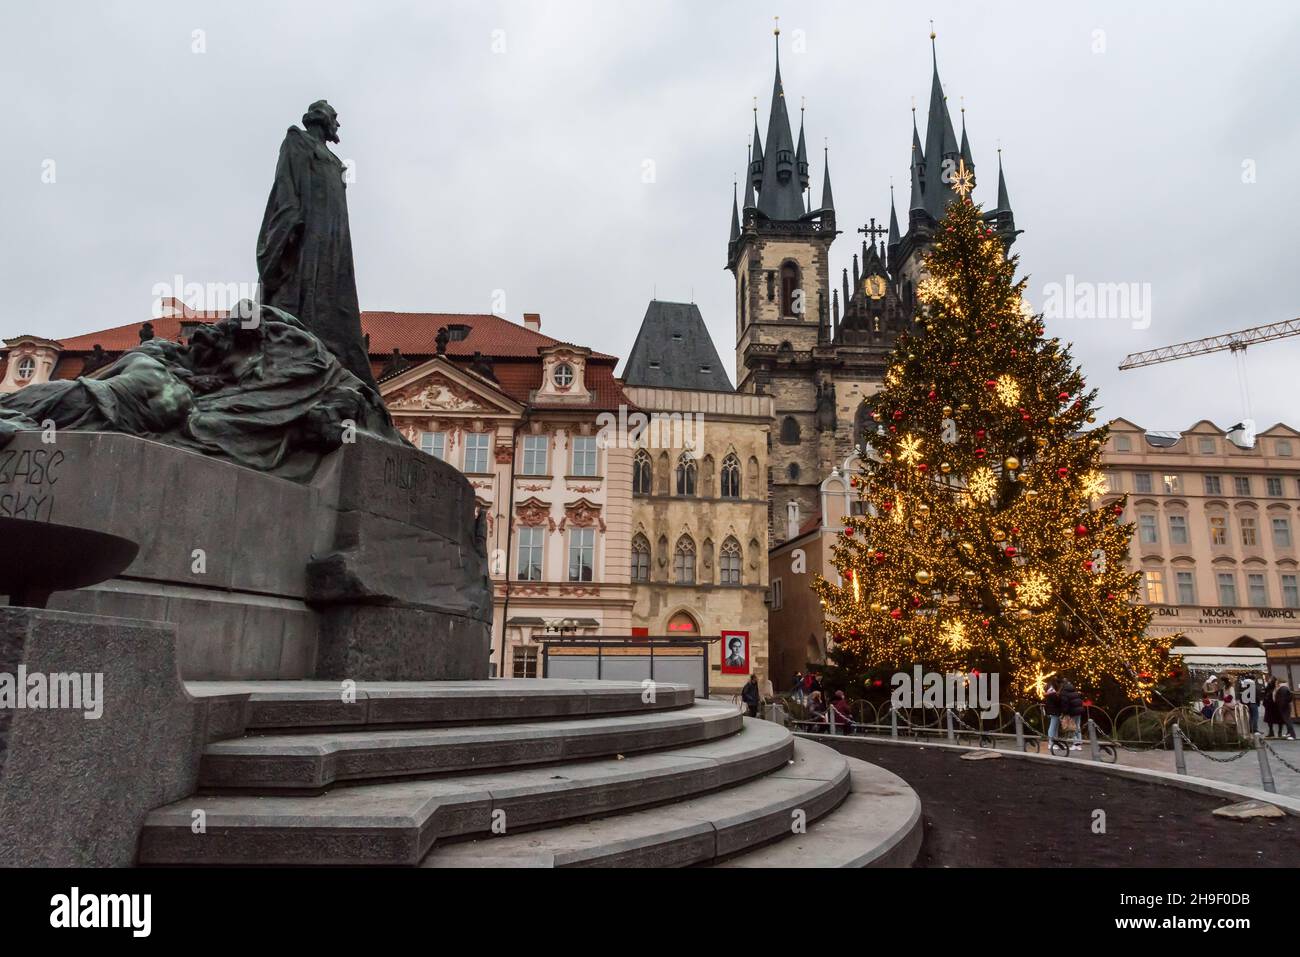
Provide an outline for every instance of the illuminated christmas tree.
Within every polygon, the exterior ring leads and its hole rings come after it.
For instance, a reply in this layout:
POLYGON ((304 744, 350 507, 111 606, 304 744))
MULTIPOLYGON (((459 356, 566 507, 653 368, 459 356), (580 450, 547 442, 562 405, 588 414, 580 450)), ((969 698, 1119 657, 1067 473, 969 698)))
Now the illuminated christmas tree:
POLYGON ((1044 339, 1044 325, 1024 304, 1015 262, 968 198, 969 184, 961 180, 930 254, 917 293, 923 307, 915 334, 900 335, 883 390, 868 400, 876 432, 863 456, 864 471, 850 478, 863 503, 862 514, 849 517, 832 553, 843 583, 816 580, 839 662, 852 660, 864 671, 921 664, 939 671, 981 670, 1001 673, 1001 687, 1017 696, 1041 693, 1042 679, 1054 673, 1092 691, 1121 691, 1131 699, 1143 696, 1163 670, 1168 640, 1146 635, 1151 612, 1135 601, 1139 575, 1127 563, 1132 526, 1122 522, 1124 499, 1102 501, 1108 490, 1099 465, 1106 427, 1092 427, 1096 390, 1086 392, 1081 372, 1058 339, 1044 339))

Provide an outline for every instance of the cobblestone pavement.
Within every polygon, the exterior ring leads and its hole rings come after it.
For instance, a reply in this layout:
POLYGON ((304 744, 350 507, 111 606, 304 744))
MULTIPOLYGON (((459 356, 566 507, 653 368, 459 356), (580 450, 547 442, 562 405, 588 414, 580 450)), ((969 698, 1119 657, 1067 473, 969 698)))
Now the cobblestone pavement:
MULTIPOLYGON (((1208 752, 1209 757, 1188 748, 1185 752, 1187 769, 1189 775, 1262 790, 1261 768, 1258 754, 1253 751, 1225 764, 1226 759, 1235 757, 1235 752, 1225 751, 1208 752)), ((1300 769, 1300 741, 1267 739, 1269 766, 1278 794, 1300 798, 1300 772, 1286 767, 1287 762, 1294 768, 1300 769)), ((1173 751, 1155 750, 1136 752, 1120 749, 1118 762, 1123 765, 1169 771, 1176 771, 1173 751)), ((1088 747, 1085 741, 1084 751, 1071 753, 1088 757, 1088 747)))

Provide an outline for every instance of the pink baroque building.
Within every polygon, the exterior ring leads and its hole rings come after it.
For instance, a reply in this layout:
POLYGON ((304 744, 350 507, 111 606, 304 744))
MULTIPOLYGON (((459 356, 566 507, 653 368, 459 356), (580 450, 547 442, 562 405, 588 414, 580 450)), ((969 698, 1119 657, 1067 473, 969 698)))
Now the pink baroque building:
POLYGON ((1181 433, 1150 432, 1126 419, 1115 419, 1102 457, 1110 491, 1129 495, 1124 520, 1136 525, 1130 553, 1133 567, 1142 573, 1142 599, 1153 609, 1153 629, 1164 634, 1180 633, 1179 644, 1225 648, 1269 648, 1268 643, 1300 637, 1300 432, 1280 423, 1252 437, 1240 426, 1227 431, 1204 419, 1181 433))
MULTIPOLYGON (((631 557, 632 449, 598 442, 602 424, 626 415, 628 400, 614 373, 616 358, 542 335, 540 315, 524 314, 522 325, 494 315, 371 311, 361 313, 372 369, 397 426, 418 447, 460 468, 474 487, 479 507, 485 510, 495 599, 492 659, 495 674, 526 676, 539 675, 541 640, 599 635, 625 637, 632 633, 631 557)), ((224 312, 199 312, 168 298, 155 318, 56 341, 24 334, 5 341, 0 354, 0 391, 11 391, 36 382, 97 375, 126 351, 152 337, 184 342, 198 325, 224 318, 224 312)))

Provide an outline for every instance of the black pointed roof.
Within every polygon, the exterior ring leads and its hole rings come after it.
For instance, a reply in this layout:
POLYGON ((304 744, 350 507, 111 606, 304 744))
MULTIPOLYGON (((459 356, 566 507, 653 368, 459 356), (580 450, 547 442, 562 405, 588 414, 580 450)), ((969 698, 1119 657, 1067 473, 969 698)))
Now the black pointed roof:
POLYGON ((632 349, 628 356, 622 377, 626 386, 634 386, 720 392, 734 392, 731 382, 721 363, 697 305, 693 303, 678 303, 651 300, 632 349))
POLYGON ((828 149, 824 149, 824 175, 821 202, 821 209, 833 211, 834 205, 829 168, 828 149))
POLYGON ((932 62, 933 66, 931 95, 927 121, 927 134, 924 151, 925 161, 925 210, 937 221, 945 214, 947 205, 956 197, 944 175, 944 160, 960 158, 960 149, 947 106, 937 68, 937 53, 934 49, 934 39, 932 35, 932 62))
POLYGON ((737 200, 737 195, 736 184, 733 183, 733 205, 731 219, 730 234, 729 241, 734 243, 740 236, 740 224, 737 200))
POLYGON ((791 129, 780 70, 778 37, 777 55, 772 100, 765 144, 762 153, 763 164, 758 199, 758 210, 771 221, 799 221, 806 215, 796 160, 796 146, 791 129))

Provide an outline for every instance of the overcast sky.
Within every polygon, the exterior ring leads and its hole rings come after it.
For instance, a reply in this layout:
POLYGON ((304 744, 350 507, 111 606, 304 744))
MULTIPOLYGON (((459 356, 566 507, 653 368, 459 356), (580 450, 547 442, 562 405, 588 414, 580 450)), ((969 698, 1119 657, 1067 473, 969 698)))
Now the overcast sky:
MULTIPOLYGON (((857 224, 887 217, 891 176, 905 223, 912 97, 924 115, 931 73, 928 17, 936 19, 939 71, 957 124, 961 96, 980 180, 975 199, 993 206, 997 144, 1001 143, 1033 305, 1043 307, 1049 283, 1135 283, 1150 294, 1149 329, 1143 317, 1049 319, 1049 333, 1072 341, 1108 416, 1122 415, 1152 429, 1181 429, 1204 417, 1226 427, 1245 415, 1233 358, 1225 353, 1120 374, 1115 367, 1125 353, 1300 316, 1296 213, 1300 200, 1300 111, 1296 110, 1300 6, 1293 3, 835 3, 670 2, 210 2, 7 2, 0 39, 0 88, 6 92, 0 164, 0 335, 65 336, 148 318, 158 284, 255 282, 254 246, 281 138, 313 99, 328 97, 343 121, 338 154, 356 165, 349 201, 362 309, 488 313, 503 300, 507 317, 540 311, 544 333, 626 356, 650 297, 698 302, 728 368, 734 356, 733 286, 724 266, 733 176, 742 172, 756 94, 765 131, 773 72, 772 14, 781 14, 783 76, 792 109, 806 96, 808 138, 819 199, 822 143, 828 139, 841 237, 833 250, 835 275, 858 247, 857 224)), ((1281 419, 1298 426, 1297 339, 1252 348, 1247 359, 1253 413, 1261 428, 1281 419)))

